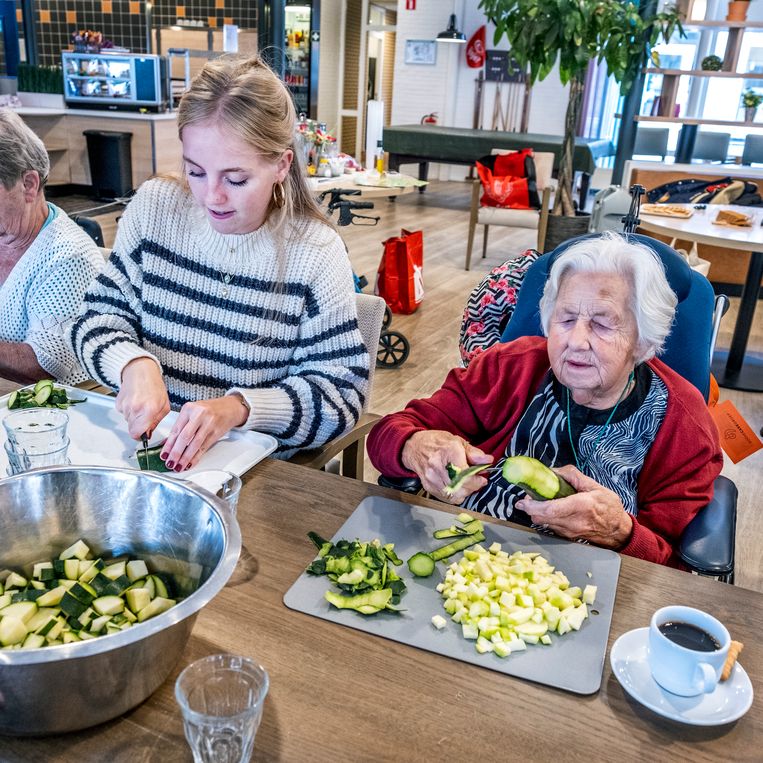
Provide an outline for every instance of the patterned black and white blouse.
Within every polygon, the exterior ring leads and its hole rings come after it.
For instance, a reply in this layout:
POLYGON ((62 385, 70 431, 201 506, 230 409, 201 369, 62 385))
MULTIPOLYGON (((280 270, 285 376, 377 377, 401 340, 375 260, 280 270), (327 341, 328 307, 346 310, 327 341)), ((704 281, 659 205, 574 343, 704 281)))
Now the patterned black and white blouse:
POLYGON ((525 496, 524 490, 503 480, 500 468, 507 457, 515 455, 529 455, 552 467, 575 464, 575 456, 570 444, 570 429, 582 469, 592 479, 617 493, 628 513, 637 515, 637 482, 644 460, 665 416, 668 394, 665 384, 645 363, 636 368, 635 388, 618 407, 609 425, 601 432, 613 409, 597 410, 578 405, 570 398, 570 428, 567 421, 567 393, 565 387, 549 372, 520 420, 503 456, 489 474, 488 483, 482 490, 469 496, 463 504, 465 508, 528 525, 530 521, 526 513, 514 507, 516 501, 525 496))

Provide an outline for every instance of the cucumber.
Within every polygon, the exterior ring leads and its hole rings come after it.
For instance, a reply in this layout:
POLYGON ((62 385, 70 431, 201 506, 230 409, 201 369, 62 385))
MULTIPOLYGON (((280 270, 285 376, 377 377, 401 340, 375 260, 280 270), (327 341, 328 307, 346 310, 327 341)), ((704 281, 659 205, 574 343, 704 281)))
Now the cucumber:
POLYGON ((480 532, 460 538, 431 552, 430 555, 434 561, 439 561, 447 558, 458 552, 478 543, 482 542, 485 538, 484 533, 480 532))
MULTIPOLYGON (((91 550, 81 539, 62 552, 59 558, 32 564, 33 577, 26 577, 20 571, 0 570, 0 647, 10 649, 35 648, 76 642, 118 632, 166 611, 176 603, 174 595, 177 585, 174 576, 160 572, 151 574, 145 561, 123 557, 112 559, 108 565, 101 559, 87 558, 91 550), (131 580, 127 573, 146 577, 131 580)), ((193 583, 186 583, 182 590, 193 590, 193 583)), ((394 593, 394 580, 389 587, 394 593)))
POLYGON ((66 389, 54 386, 54 382, 48 378, 37 382, 33 388, 24 388, 10 392, 7 402, 7 408, 12 409, 43 407, 67 409, 70 405, 86 401, 84 398, 75 400, 69 398, 66 389))
POLYGON ((39 406, 44 406, 46 402, 47 402, 51 395, 51 387, 43 387, 39 392, 35 393, 34 398, 35 403, 39 406))
POLYGON ((435 561, 430 554, 419 552, 408 559, 408 567, 411 573, 417 577, 429 577, 435 571, 435 561))
POLYGON ((136 452, 136 455, 140 469, 146 471, 167 472, 171 471, 161 458, 161 453, 164 447, 164 441, 163 443, 147 448, 140 447, 136 452))
POLYGON ((392 595, 391 589, 380 589, 350 596, 346 596, 330 591, 326 591, 324 595, 326 600, 335 607, 341 609, 352 609, 364 614, 374 614, 384 609, 389 605, 392 595))
POLYGON ((575 489, 566 481, 537 459, 525 456, 516 456, 505 459, 502 469, 503 478, 508 482, 516 485, 526 492, 533 499, 543 501, 566 497, 576 493, 575 489))
POLYGON ((461 469, 449 463, 446 468, 450 481, 445 487, 443 492, 448 496, 453 495, 468 478, 485 470, 492 468, 492 464, 479 464, 466 467, 461 469))

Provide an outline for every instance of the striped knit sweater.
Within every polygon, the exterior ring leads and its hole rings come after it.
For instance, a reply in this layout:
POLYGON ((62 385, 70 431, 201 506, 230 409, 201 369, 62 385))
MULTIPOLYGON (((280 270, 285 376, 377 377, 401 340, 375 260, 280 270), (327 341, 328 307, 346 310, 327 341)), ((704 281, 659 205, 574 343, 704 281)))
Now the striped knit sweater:
POLYGON ((72 323, 78 314, 83 295, 104 264, 103 256, 91 238, 60 209, 51 205, 55 216, 40 232, 0 286, 0 341, 28 344, 32 349, 40 366, 54 378, 62 383, 75 384, 87 378, 72 351, 68 338, 72 323))
POLYGON ((191 196, 179 183, 162 178, 145 182, 128 207, 120 223, 114 249, 106 267, 85 296, 81 313, 72 331, 72 344, 85 369, 102 384, 118 389, 124 366, 137 357, 151 357, 160 364, 172 407, 176 410, 187 401, 215 398, 235 391, 243 396, 251 409, 244 428, 270 433, 279 440, 278 456, 287 457, 300 449, 316 447, 352 427, 361 413, 368 391, 369 356, 358 329, 352 274, 344 245, 333 229, 316 221, 302 221, 280 237, 265 225, 248 235, 220 234, 213 230, 191 196))

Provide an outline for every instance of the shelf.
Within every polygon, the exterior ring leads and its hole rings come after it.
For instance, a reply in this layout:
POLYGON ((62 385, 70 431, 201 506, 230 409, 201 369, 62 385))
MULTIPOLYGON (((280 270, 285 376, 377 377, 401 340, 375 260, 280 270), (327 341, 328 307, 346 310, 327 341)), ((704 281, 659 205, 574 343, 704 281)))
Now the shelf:
POLYGON ((107 75, 80 75, 68 74, 64 77, 74 80, 97 80, 120 81, 131 81, 131 76, 123 77, 119 77, 107 75))
POLYGON ((763 129, 763 122, 750 122, 731 120, 717 120, 700 118, 655 116, 639 115, 635 117, 635 121, 640 122, 651 122, 680 124, 699 125, 734 126, 763 129))
POLYGON ((757 73, 744 73, 723 71, 693 70, 661 69, 657 68, 646 68, 643 73, 650 74, 668 76, 677 76, 712 77, 717 77, 733 79, 754 80, 763 80, 763 72, 757 73))
POLYGON ((682 27, 718 29, 758 29, 763 30, 763 22, 739 21, 715 20, 689 20, 682 22, 682 27))

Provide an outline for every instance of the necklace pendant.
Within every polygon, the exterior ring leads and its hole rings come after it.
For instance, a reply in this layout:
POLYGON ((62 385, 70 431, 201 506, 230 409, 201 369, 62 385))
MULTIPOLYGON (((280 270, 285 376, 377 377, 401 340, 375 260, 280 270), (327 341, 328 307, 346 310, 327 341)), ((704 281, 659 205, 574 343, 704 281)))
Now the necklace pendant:
POLYGON ((229 294, 229 291, 227 287, 224 287, 222 290, 222 296, 225 298, 227 298, 229 294))

